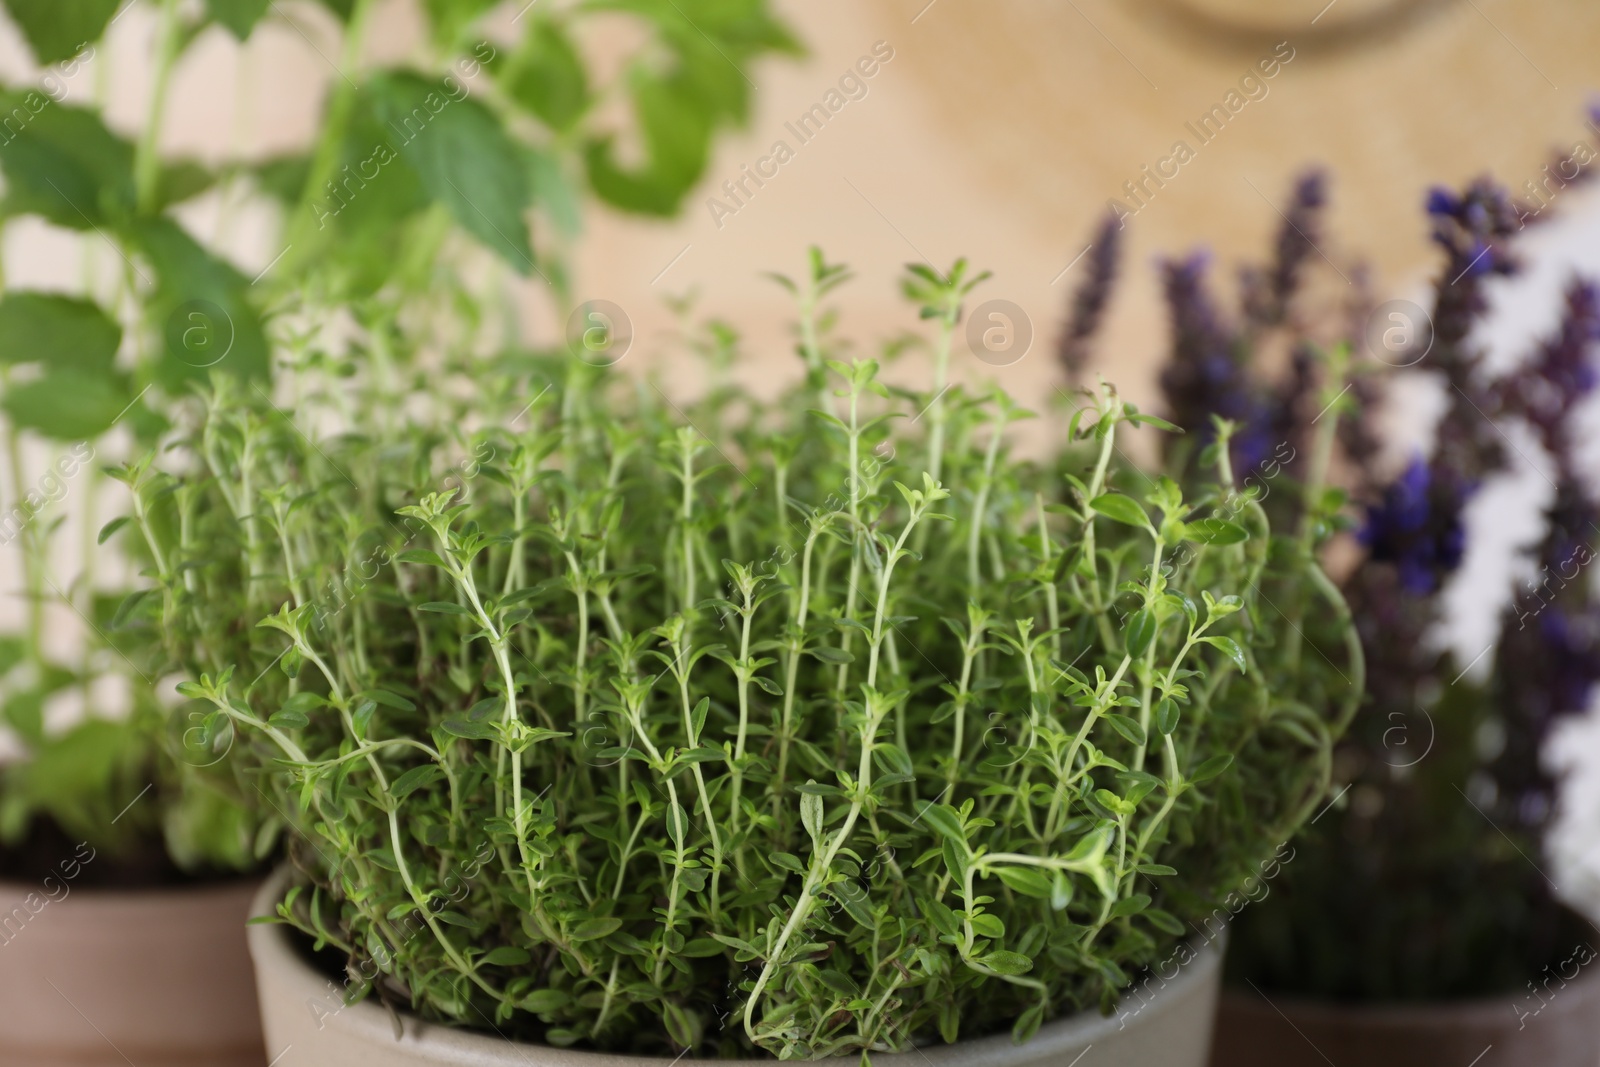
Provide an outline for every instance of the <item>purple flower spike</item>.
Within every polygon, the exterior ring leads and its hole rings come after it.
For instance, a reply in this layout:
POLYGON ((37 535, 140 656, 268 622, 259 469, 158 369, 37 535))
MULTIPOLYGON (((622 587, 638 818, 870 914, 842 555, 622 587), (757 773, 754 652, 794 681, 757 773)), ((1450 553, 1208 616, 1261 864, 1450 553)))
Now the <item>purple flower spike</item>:
POLYGON ((1441 186, 1435 186, 1430 189, 1426 201, 1426 210, 1429 215, 1452 215, 1458 210, 1459 202, 1453 193, 1441 186))
POLYGON ((1404 590, 1419 597, 1433 593, 1461 563, 1465 539, 1460 515, 1471 490, 1460 490, 1417 455, 1395 481, 1385 489, 1379 501, 1369 506, 1359 537, 1369 550, 1369 560, 1394 565, 1404 590))
POLYGON ((1067 322, 1058 345, 1058 357, 1066 370, 1069 380, 1077 381, 1088 358, 1089 344, 1098 329, 1111 294, 1121 255, 1121 223, 1115 214, 1108 214, 1097 229, 1087 257, 1089 273, 1074 292, 1067 322))

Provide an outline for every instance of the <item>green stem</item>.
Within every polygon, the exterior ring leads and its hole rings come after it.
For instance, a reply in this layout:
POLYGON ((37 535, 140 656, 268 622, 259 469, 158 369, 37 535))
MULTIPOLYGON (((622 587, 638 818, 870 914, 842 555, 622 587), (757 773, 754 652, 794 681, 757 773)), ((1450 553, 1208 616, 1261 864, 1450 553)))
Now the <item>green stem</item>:
MULTIPOLYGON (((357 88, 350 75, 360 60, 367 22, 375 0, 355 0, 346 24, 337 77, 333 79, 327 113, 299 200, 291 213, 291 221, 286 234, 286 249, 300 249, 290 258, 297 263, 308 262, 318 243, 313 235, 322 228, 312 208, 313 203, 336 174, 355 103, 357 88)), ((284 271, 286 277, 295 272, 284 271)))
MULTIPOLYGON (((24 570, 24 594, 27 600, 26 651, 29 659, 38 666, 43 664, 43 571, 42 544, 29 528, 38 516, 31 513, 17 532, 24 570)), ((26 496, 20 435, 13 421, 8 419, 5 428, 7 461, 14 500, 13 509, 24 510, 26 496)), ((0 377, 0 383, 9 383, 9 372, 0 377)))
POLYGON ((135 198, 138 211, 143 215, 154 215, 158 209, 160 166, 158 147, 172 70, 179 52, 180 30, 178 19, 178 0, 161 0, 158 18, 154 81, 146 122, 137 143, 134 164, 135 198))

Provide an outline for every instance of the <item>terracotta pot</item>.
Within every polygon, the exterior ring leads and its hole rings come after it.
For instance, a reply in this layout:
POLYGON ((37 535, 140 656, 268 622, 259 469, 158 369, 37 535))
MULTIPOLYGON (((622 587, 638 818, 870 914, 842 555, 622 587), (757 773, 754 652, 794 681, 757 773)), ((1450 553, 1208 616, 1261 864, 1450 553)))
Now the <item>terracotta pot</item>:
POLYGON ((38 883, 0 882, 0 1067, 233 1067, 261 1067, 265 1060, 243 925, 259 883, 243 880, 220 885, 131 891, 80 888, 55 878, 38 883))
POLYGON ((1376 1067, 1594 1067, 1600 1060, 1600 963, 1595 962, 1598 938, 1533 983, 1538 992, 1527 989, 1497 998, 1415 1005, 1349 1005, 1264 996, 1254 991, 1227 990, 1221 998, 1211 1067, 1376 1067))
MULTIPOLYGON (((372 999, 342 1008, 338 985, 312 967, 295 947, 288 927, 277 924, 252 925, 248 932, 269 1051, 276 1067, 625 1067, 665 1067, 678 1061, 559 1049, 519 1043, 490 1035, 424 1023, 407 1015, 397 1019, 372 999)), ((1142 986, 1143 995, 1129 994, 1120 1013, 1106 1018, 1092 1011, 1049 1023, 1026 1045, 1018 1047, 1003 1035, 894 1055, 873 1055, 873 1067, 1070 1067, 1092 1047, 1095 1055, 1083 1060, 1083 1067, 1205 1067, 1220 976, 1222 942, 1183 950, 1190 961, 1163 984, 1157 978, 1142 986)), ((254 904, 256 914, 272 913, 287 881, 281 872, 265 885, 254 904)), ((714 1061, 732 1067, 758 1067, 774 1060, 714 1061)), ((860 1058, 852 1056, 830 1061, 854 1066, 860 1058)))

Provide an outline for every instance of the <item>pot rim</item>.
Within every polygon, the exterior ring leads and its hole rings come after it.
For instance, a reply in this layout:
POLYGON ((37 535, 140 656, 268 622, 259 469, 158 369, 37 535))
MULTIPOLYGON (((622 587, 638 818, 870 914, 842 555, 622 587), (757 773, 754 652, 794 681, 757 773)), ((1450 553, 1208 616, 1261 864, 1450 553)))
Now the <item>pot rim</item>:
MULTIPOLYGON (((538 1049, 541 1067, 591 1067, 623 1061, 642 1065, 679 1063, 666 1058, 559 1048, 515 1041, 483 1031, 428 1022, 406 1012, 397 1017, 370 998, 323 1017, 323 1021, 351 1032, 378 1047, 398 1039, 421 1046, 438 1064, 477 1067, 505 1054, 502 1046, 538 1049), (403 1030, 397 1039, 396 1024, 403 1030)), ((1154 997, 1126 1019, 1091 1009, 1045 1023, 1025 1046, 1037 1057, 1056 1050, 1077 1052, 1162 1015, 1161 1004, 1182 1004, 1219 974, 1227 940, 1226 929, 1212 941, 1201 937, 1180 944, 1191 949, 1191 957, 1154 997)), ((282 923, 253 923, 247 927, 249 950, 258 972, 258 986, 264 1001, 273 982, 266 975, 293 982, 296 1004, 326 1000, 336 981, 313 967, 293 946, 291 929, 282 923)), ((1006 1062, 1001 1054, 1017 1048, 1007 1032, 957 1042, 919 1047, 907 1053, 873 1053, 873 1062, 891 1067, 954 1067, 1006 1062)), ((285 864, 265 879, 251 904, 251 918, 275 914, 292 872, 285 864)), ((731 1067, 763 1067, 780 1061, 771 1058, 707 1061, 731 1067)), ((859 1061, 858 1052, 821 1062, 847 1063, 859 1061)), ((1121 1004, 1135 994, 1131 985, 1121 1004)))

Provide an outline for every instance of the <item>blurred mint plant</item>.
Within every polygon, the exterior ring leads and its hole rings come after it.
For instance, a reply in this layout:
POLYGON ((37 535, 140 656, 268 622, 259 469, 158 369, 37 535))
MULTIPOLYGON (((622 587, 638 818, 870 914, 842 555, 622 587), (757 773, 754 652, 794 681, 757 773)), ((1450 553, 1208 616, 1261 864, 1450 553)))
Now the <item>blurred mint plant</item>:
MULTIPOLYGON (((1101 384, 1071 424, 1072 450, 1058 468, 1012 457, 1007 427, 1030 416, 1003 394, 948 387, 943 431, 915 418, 935 390, 886 388, 875 360, 836 360, 832 333, 806 324, 843 271, 816 254, 799 292, 808 380, 772 403, 727 387, 688 403, 584 365, 459 357, 392 409, 373 402, 371 374, 298 373, 296 421, 225 379, 182 418, 164 459, 125 468, 136 528, 162 562, 135 606, 213 744, 274 799, 298 875, 277 913, 348 973, 347 997, 376 996, 436 1020, 568 1047, 809 1059, 1010 1031, 1025 1040, 1049 1017, 1112 1004, 1146 967, 1185 951, 1192 924, 1273 854, 1324 797, 1331 750, 1362 693, 1361 657, 1341 599, 1301 540, 1277 534, 1253 497, 1221 513, 1236 491, 1227 449, 1213 449, 1213 482, 1190 492, 1112 464, 1121 437, 1150 419, 1101 384), (1291 642, 1279 610, 1320 620, 1291 642)), ((958 319, 967 282, 959 268, 908 274, 907 291, 941 328, 958 319)))
MULTIPOLYGON (((123 5, 103 0, 2 0, 42 71, 34 83, 0 91, 0 169, 5 181, 0 226, 27 216, 82 234, 95 255, 110 247, 111 277, 87 268, 84 298, 10 290, 0 296, 0 395, 12 502, 4 516, 4 538, 21 552, 26 621, 20 633, 0 638, 0 708, 25 757, 0 772, 0 840, 17 843, 42 813, 76 834, 130 848, 165 821, 169 850, 186 861, 242 865, 264 845, 241 814, 201 846, 176 828, 223 825, 195 795, 239 797, 233 781, 199 789, 182 747, 188 724, 166 725, 148 683, 125 670, 147 652, 94 573, 94 543, 85 538, 81 575, 64 589, 48 574, 56 505, 70 492, 92 539, 101 460, 38 473, 27 462, 37 447, 89 454, 117 422, 146 444, 162 433, 167 402, 218 373, 264 384, 274 359, 299 359, 307 342, 270 318, 307 306, 346 308, 374 324, 368 357, 387 366, 397 309, 447 309, 454 329, 469 329, 486 305, 454 272, 468 253, 450 240, 460 230, 522 275, 537 272, 551 285, 560 316, 571 306, 566 250, 578 235, 585 194, 627 211, 671 215, 703 171, 714 136, 747 118, 751 85, 745 69, 765 55, 800 50, 763 0, 603 0, 543 4, 517 14, 514 39, 489 41, 478 27, 502 6, 486 0, 426 0, 425 37, 411 66, 367 70, 361 63, 375 0, 282 4, 265 0, 153 0, 156 24, 149 107, 135 139, 111 131, 77 85, 106 72, 86 73, 123 5), (263 163, 209 167, 159 154, 174 68, 208 31, 248 39, 263 20, 282 20, 309 35, 335 27, 342 39, 322 120, 309 152, 263 163), (221 192, 225 214, 243 189, 283 204, 282 253, 254 280, 180 224, 174 209, 209 191, 221 192), (585 23, 631 21, 643 33, 614 76, 602 79, 582 44, 585 23), (51 602, 65 602, 87 621, 87 647, 77 663, 57 662, 44 648, 45 613, 51 602), (94 716, 93 679, 108 672, 128 679, 135 711, 117 724, 94 716), (78 728, 47 729, 43 707, 77 686, 91 718, 78 728), (108 820, 159 780, 151 816, 132 812, 113 834, 108 820)), ((161 572, 152 545, 134 553, 161 572)))

